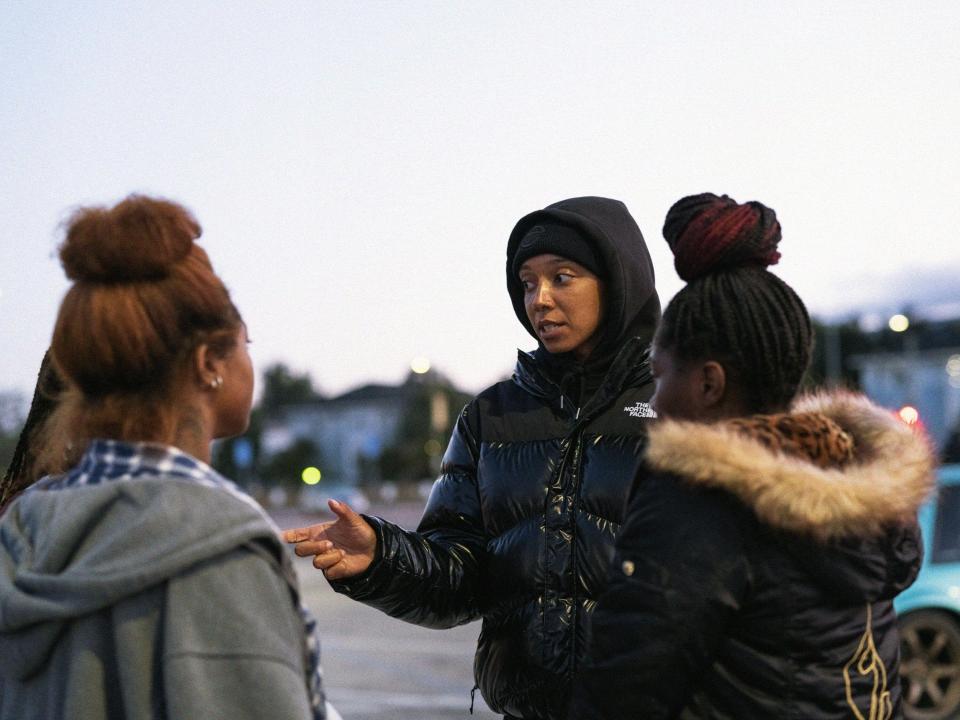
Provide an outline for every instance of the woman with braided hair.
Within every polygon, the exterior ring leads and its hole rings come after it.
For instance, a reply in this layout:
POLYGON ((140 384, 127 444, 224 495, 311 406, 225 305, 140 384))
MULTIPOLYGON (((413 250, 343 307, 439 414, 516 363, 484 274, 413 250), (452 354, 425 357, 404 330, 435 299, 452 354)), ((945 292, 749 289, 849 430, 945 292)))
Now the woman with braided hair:
MULTIPOLYGON (((48 351, 44 354, 38 374, 38 378, 30 408, 12 457, 5 474, 0 484, 0 516, 10 501, 41 476, 66 469, 60 465, 47 467, 42 466, 39 462, 41 458, 35 438, 42 434, 44 425, 56 407, 58 395, 63 389, 63 384, 55 370, 48 351)), ((48 464, 52 458, 46 458, 48 464)))
POLYGON ((570 718, 755 720, 773 718, 888 720, 901 717, 897 628, 892 599, 914 581, 922 558, 915 513, 932 488, 934 460, 925 438, 864 398, 848 393, 825 393, 794 399, 810 358, 812 334, 807 310, 793 289, 765 268, 779 260, 780 227, 772 210, 757 202, 739 204, 726 196, 704 194, 682 198, 669 210, 664 229, 679 274, 688 283, 668 305, 654 340, 652 362, 656 388, 652 401, 660 417, 650 431, 644 469, 637 476, 607 585, 594 613, 589 657, 576 681, 570 718))

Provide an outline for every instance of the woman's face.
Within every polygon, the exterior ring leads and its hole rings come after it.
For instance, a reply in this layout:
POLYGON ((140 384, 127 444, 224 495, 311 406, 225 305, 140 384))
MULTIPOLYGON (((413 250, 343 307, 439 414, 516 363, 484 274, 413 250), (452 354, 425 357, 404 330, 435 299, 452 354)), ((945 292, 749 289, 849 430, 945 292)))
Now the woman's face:
POLYGON ((530 258, 521 266, 519 275, 524 291, 524 302, 527 316, 537 336, 549 353, 572 352, 577 360, 583 361, 591 354, 599 339, 599 328, 603 315, 602 284, 596 275, 576 262, 554 254, 542 254, 530 258))
POLYGON ((697 363, 680 363, 671 350, 664 349, 654 344, 651 350, 651 368, 655 386, 655 392, 651 399, 651 404, 659 416, 681 420, 699 420, 703 415, 701 404, 698 400, 697 390, 699 386, 697 363))
POLYGON ((252 403, 254 384, 254 371, 248 348, 249 342, 245 325, 241 324, 237 332, 236 345, 223 361, 223 385, 215 392, 216 402, 214 433, 215 438, 229 437, 241 434, 248 428, 252 403))

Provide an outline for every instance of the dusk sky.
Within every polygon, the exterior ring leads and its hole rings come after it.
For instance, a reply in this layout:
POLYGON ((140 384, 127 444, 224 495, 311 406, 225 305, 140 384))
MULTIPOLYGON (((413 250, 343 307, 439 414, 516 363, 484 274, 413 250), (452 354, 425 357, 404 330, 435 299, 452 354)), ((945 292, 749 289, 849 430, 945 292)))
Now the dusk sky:
POLYGON ((163 195, 189 206, 205 228, 202 241, 247 321, 258 366, 281 360, 312 375, 322 391, 334 394, 366 381, 400 382, 415 356, 424 356, 465 390, 476 391, 510 373, 517 349, 535 346, 515 318, 504 286, 506 236, 522 214, 569 196, 605 195, 625 201, 648 239, 663 304, 681 287, 660 230, 666 210, 681 196, 710 190, 774 207, 783 227, 779 273, 822 318, 869 313, 879 318, 911 306, 916 314, 960 314, 960 142, 960 5, 956 2, 596 2, 91 2, 0 2, 0 388, 30 392, 66 283, 55 253, 63 220, 76 205, 113 203, 132 192, 163 195))

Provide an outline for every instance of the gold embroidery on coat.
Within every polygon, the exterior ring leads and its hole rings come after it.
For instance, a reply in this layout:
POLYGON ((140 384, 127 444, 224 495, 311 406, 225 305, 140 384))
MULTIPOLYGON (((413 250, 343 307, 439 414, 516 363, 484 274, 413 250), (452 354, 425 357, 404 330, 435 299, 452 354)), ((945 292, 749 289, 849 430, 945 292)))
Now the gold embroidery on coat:
POLYGON ((891 720, 893 713, 892 704, 887 682, 887 671, 876 648, 872 632, 872 606, 867 603, 866 629, 860 640, 857 650, 845 666, 843 672, 847 701, 857 720, 891 720), (852 673, 854 669, 859 676, 865 678, 872 678, 873 683, 867 715, 856 704, 853 695, 853 680, 852 673))

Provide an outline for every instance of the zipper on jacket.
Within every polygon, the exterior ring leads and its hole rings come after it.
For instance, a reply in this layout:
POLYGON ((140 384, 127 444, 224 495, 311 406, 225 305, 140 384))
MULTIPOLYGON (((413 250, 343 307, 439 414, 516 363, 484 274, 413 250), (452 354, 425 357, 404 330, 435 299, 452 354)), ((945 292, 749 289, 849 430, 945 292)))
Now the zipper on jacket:
MULTIPOLYGON (((560 394, 560 409, 564 411, 565 405, 565 395, 560 394)), ((576 407, 574 418, 575 421, 579 420, 582 407, 576 407)))
MULTIPOLYGON (((572 482, 573 501, 571 509, 571 575, 573 581, 571 591, 572 609, 571 626, 573 630, 571 641, 571 677, 577 666, 577 635, 576 628, 580 612, 578 598, 578 567, 576 547, 578 536, 576 525, 580 501, 580 487, 583 429, 579 428, 572 438, 574 444, 572 462, 573 473, 572 482)), ((577 409, 577 419, 581 409, 577 409)))
MULTIPOLYGON (((571 626, 573 630, 571 640, 572 661, 571 666, 571 676, 576 667, 576 624, 579 613, 577 598, 578 594, 577 564, 575 546, 577 541, 576 524, 576 513, 579 507, 580 468, 583 431, 582 427, 578 427, 565 438, 565 442, 571 443, 572 447, 568 446, 562 457, 555 477, 562 483, 564 472, 568 466, 572 468, 571 474, 572 486, 571 490, 573 501, 570 512, 571 558, 570 568, 572 581, 571 592, 572 605, 571 610, 571 626)), ((579 418, 579 407, 576 414, 579 418)))

